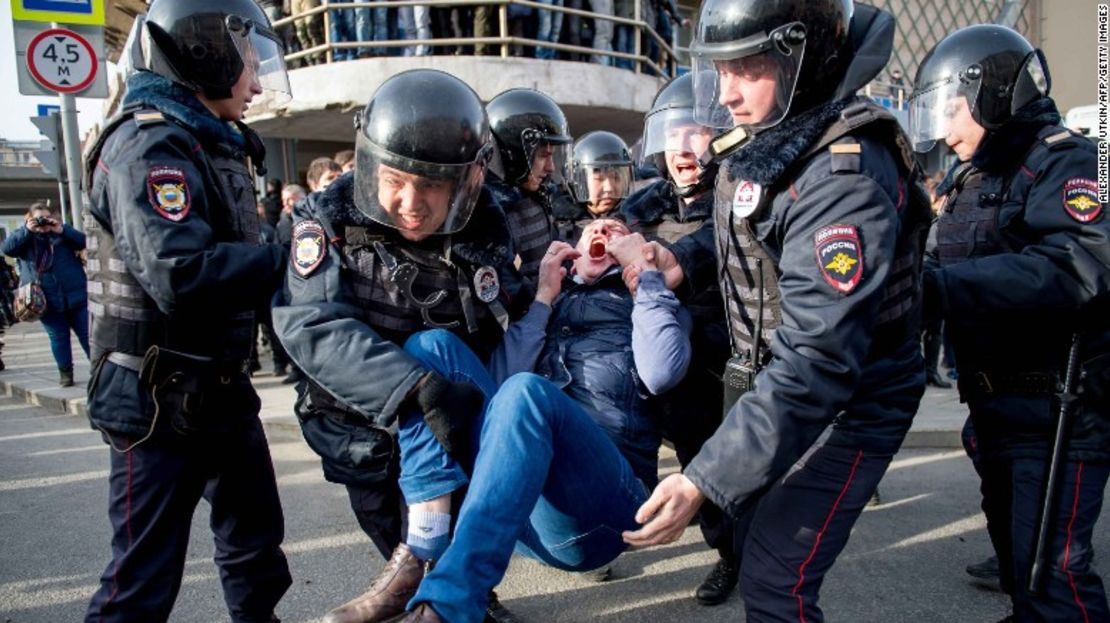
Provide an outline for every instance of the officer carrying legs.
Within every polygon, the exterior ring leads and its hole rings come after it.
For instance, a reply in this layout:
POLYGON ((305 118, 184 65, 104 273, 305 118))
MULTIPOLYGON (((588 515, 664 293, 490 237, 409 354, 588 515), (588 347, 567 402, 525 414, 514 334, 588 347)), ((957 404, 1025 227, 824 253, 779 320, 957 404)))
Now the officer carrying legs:
POLYGON ((112 558, 88 607, 86 621, 166 621, 180 588, 194 509, 203 496, 210 504, 215 556, 232 622, 274 622, 274 607, 292 582, 282 550, 283 518, 267 443, 258 416, 260 403, 247 374, 254 312, 279 286, 286 259, 284 247, 260 243, 252 174, 245 161, 262 164, 261 140, 240 121, 252 98, 266 90, 289 96, 282 46, 261 9, 251 0, 154 0, 146 17, 136 19, 131 62, 137 71, 128 77, 121 114, 109 123, 85 163, 91 198, 87 263, 93 370, 88 397, 89 418, 111 447, 109 518, 113 527, 112 558))
MULTIPOLYGON (((482 404, 482 395, 473 385, 436 374, 403 348, 409 337, 432 327, 451 330, 485 361, 499 344, 510 319, 523 314, 531 302, 513 263, 509 229, 502 212, 490 203, 483 189, 484 175, 494 148, 482 102, 468 85, 447 73, 431 70, 411 70, 386 79, 356 118, 356 168, 296 206, 290 264, 283 294, 272 310, 275 332, 307 379, 299 384, 296 410, 306 442, 322 457, 325 478, 346 485, 357 520, 389 562, 364 594, 331 611, 324 620, 333 623, 386 621, 400 614, 423 578, 426 565, 436 559, 450 538, 451 502, 437 499, 466 481, 463 465, 430 465, 435 482, 419 491, 399 489, 398 417, 418 410, 443 444, 465 444, 482 404), (402 502, 409 501, 407 535, 402 528, 402 502)), ((496 621, 511 620, 493 597, 489 614, 496 621)))
POLYGON ((491 165, 492 176, 487 176, 487 188, 505 213, 511 233, 515 252, 520 257, 520 272, 533 285, 537 280, 539 266, 552 241, 558 237, 553 214, 553 202, 565 198, 564 174, 571 137, 564 113, 550 97, 533 89, 518 88, 506 91, 494 97, 486 107, 497 148, 497 156, 491 165))
POLYGON ((969 410, 976 435, 983 510, 998 559, 1001 585, 1011 596, 1015 621, 1110 621, 1103 582, 1090 566, 1092 533, 1102 505, 1110 456, 1110 227, 1096 181, 1097 153, 1093 143, 1061 126, 1055 103, 1049 96, 1049 73, 1044 55, 1014 30, 998 25, 976 25, 955 32, 939 42, 920 65, 911 100, 911 132, 915 148, 926 152, 942 139, 960 160, 936 226, 936 251, 939 267, 924 274, 925 294, 948 325, 957 355, 958 389, 969 410), (1047 515, 1046 568, 1043 585, 1029 589, 1037 519, 1046 487, 1045 473, 1062 404, 1070 414, 1055 505, 1047 515), (1064 387, 1068 377, 1080 379, 1077 387, 1064 387))
POLYGON ((751 510, 751 523, 743 548, 740 583, 749 620, 821 621, 818 595, 823 579, 846 544, 852 528, 906 434, 924 389, 924 368, 919 345, 918 276, 930 209, 904 135, 890 113, 854 93, 879 73, 890 55, 894 26, 890 13, 846 0, 708 0, 702 5, 692 49, 696 120, 726 132, 712 142, 708 153, 719 160, 713 224, 667 248, 649 243, 670 284, 696 292, 718 278, 726 306, 733 351, 723 378, 733 404, 724 422, 681 473, 663 480, 636 516, 645 526, 624 536, 633 545, 664 543, 678 538, 706 497, 735 518, 751 510))

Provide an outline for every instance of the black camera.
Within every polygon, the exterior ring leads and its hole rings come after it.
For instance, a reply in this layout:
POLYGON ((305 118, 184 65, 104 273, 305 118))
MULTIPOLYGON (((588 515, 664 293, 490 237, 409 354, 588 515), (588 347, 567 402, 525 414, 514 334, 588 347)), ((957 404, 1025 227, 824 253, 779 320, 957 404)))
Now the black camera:
POLYGON ((734 356, 727 361, 722 379, 724 404, 723 405, 724 416, 726 416, 733 406, 743 394, 754 388, 756 371, 751 359, 745 356, 734 356))
POLYGON ((49 217, 39 216, 31 219, 31 222, 38 227, 47 227, 52 225, 53 221, 49 217))

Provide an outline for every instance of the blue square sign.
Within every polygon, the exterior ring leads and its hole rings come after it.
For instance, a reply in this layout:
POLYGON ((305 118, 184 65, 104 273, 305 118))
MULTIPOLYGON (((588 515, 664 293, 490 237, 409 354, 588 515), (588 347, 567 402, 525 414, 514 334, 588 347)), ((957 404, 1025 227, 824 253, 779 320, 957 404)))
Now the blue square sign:
POLYGON ((105 23, 104 0, 11 0, 13 19, 25 21, 54 22, 65 24, 79 24, 102 27, 105 23))
POLYGON ((60 106, 56 105, 43 104, 39 104, 37 107, 37 116, 48 116, 54 112, 60 113, 60 106))

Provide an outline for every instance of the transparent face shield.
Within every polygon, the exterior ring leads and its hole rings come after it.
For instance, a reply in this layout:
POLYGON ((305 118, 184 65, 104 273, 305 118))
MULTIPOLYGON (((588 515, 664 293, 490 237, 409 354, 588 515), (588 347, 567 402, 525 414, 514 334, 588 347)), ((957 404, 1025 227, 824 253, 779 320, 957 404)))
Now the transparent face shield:
POLYGON ((752 42, 742 41, 732 45, 692 46, 691 51, 695 106, 694 118, 698 123, 710 128, 725 129, 742 126, 757 130, 768 128, 780 122, 788 114, 803 60, 805 43, 805 27, 796 22, 775 29, 764 39, 752 42))
POLYGON ((629 163, 599 163, 577 164, 570 171, 570 187, 575 200, 580 203, 586 204, 589 211, 594 214, 603 214, 613 209, 630 194, 633 178, 633 166, 629 163))
POLYGON ((143 47, 143 34, 145 30, 145 16, 137 15, 123 47, 117 65, 118 70, 125 80, 137 71, 147 69, 143 47))
POLYGON ((270 91, 279 104, 292 98, 285 61, 283 46, 275 33, 252 22, 233 15, 227 18, 228 32, 243 62, 245 72, 250 72, 262 91, 270 91))
POLYGON ((648 116, 645 121, 645 126, 642 143, 641 164, 653 164, 655 157, 670 152, 692 154, 695 159, 701 157, 705 152, 713 136, 712 130, 697 123, 694 118, 693 110, 688 108, 674 108, 661 110, 648 116))
POLYGON ((399 156, 377 146, 359 132, 356 139, 356 163, 354 179, 354 198, 356 206, 375 222, 398 230, 406 239, 419 240, 433 234, 445 234, 457 232, 467 224, 477 202, 492 148, 486 145, 474 162, 454 165, 429 163, 399 156))
POLYGON ((525 136, 524 141, 529 162, 531 163, 529 171, 519 182, 531 180, 541 183, 550 183, 559 186, 566 186, 565 173, 567 166, 571 146, 569 142, 550 142, 542 138, 525 136))
POLYGON ((915 151, 922 153, 930 151, 938 141, 944 141, 954 129, 973 121, 972 107, 977 99, 980 83, 962 84, 958 77, 953 76, 914 93, 909 101, 910 111, 910 137, 915 151))

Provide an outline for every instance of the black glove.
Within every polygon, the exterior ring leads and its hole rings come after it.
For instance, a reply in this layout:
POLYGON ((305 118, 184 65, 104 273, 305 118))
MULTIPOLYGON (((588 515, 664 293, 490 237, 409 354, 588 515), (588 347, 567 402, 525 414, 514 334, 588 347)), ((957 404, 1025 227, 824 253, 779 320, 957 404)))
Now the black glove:
POLYGON ((453 382, 434 372, 429 372, 416 394, 416 401, 423 413, 425 421, 436 438, 448 453, 456 458, 462 456, 470 444, 472 426, 480 414, 484 400, 484 394, 476 387, 470 383, 453 382))

